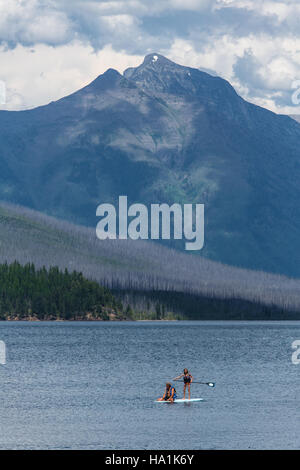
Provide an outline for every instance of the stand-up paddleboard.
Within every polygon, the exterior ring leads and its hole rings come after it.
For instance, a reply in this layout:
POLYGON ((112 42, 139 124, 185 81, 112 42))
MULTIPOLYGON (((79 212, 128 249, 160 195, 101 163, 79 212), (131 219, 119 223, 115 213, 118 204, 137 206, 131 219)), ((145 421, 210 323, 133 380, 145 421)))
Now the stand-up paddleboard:
POLYGON ((166 401, 167 400, 159 401, 157 400, 154 402, 159 403, 183 403, 198 402, 203 401, 203 398, 192 398, 190 399, 175 399, 174 402, 166 401))

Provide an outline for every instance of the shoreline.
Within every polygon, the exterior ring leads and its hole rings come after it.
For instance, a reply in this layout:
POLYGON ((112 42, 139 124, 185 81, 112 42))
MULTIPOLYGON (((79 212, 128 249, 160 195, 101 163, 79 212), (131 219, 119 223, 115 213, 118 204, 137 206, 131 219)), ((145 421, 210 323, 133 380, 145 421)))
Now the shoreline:
POLYGON ((90 323, 94 322, 99 323, 107 323, 107 324, 119 322, 126 323, 150 323, 176 323, 187 322, 208 323, 215 322, 213 323, 224 322, 231 322, 240 323, 247 322, 254 323, 258 322, 271 323, 275 323, 300 322, 300 319, 235 319, 231 318, 215 319, 171 319, 157 319, 159 320, 147 319, 138 320, 134 319, 113 319, 109 320, 95 319, 71 319, 67 320, 63 319, 45 319, 41 320, 36 318, 32 319, 21 318, 19 319, 0 319, 0 323, 66 323, 80 323, 78 322, 90 323))

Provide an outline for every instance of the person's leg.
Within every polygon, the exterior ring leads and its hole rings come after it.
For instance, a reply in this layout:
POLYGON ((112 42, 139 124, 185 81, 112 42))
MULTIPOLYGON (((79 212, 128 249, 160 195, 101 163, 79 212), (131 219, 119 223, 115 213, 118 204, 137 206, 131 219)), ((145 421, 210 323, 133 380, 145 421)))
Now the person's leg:
POLYGON ((186 387, 186 383, 184 383, 183 399, 184 398, 185 400, 186 387))
POLYGON ((188 392, 189 400, 191 398, 190 393, 190 383, 188 383, 188 392))

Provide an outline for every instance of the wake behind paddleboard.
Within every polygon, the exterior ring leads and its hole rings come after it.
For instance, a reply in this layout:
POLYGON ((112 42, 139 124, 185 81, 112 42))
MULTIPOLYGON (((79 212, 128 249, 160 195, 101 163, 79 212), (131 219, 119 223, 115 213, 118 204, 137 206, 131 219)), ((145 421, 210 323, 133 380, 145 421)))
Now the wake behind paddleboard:
MULTIPOLYGON (((173 403, 181 403, 198 402, 203 401, 203 398, 193 398, 191 399, 175 399, 173 403)), ((156 403, 171 403, 171 402, 163 400, 164 401, 157 401, 156 399, 156 403)))

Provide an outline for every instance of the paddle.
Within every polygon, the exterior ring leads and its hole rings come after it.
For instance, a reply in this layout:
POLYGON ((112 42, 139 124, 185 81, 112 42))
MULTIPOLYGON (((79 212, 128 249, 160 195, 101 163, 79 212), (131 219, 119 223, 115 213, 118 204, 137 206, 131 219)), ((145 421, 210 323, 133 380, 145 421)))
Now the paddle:
MULTIPOLYGON (((202 382, 194 381, 190 383, 204 384, 209 386, 210 387, 215 387, 215 383, 211 382, 202 382)), ((180 382, 184 383, 184 381, 182 380, 178 380, 178 382, 180 382)))

